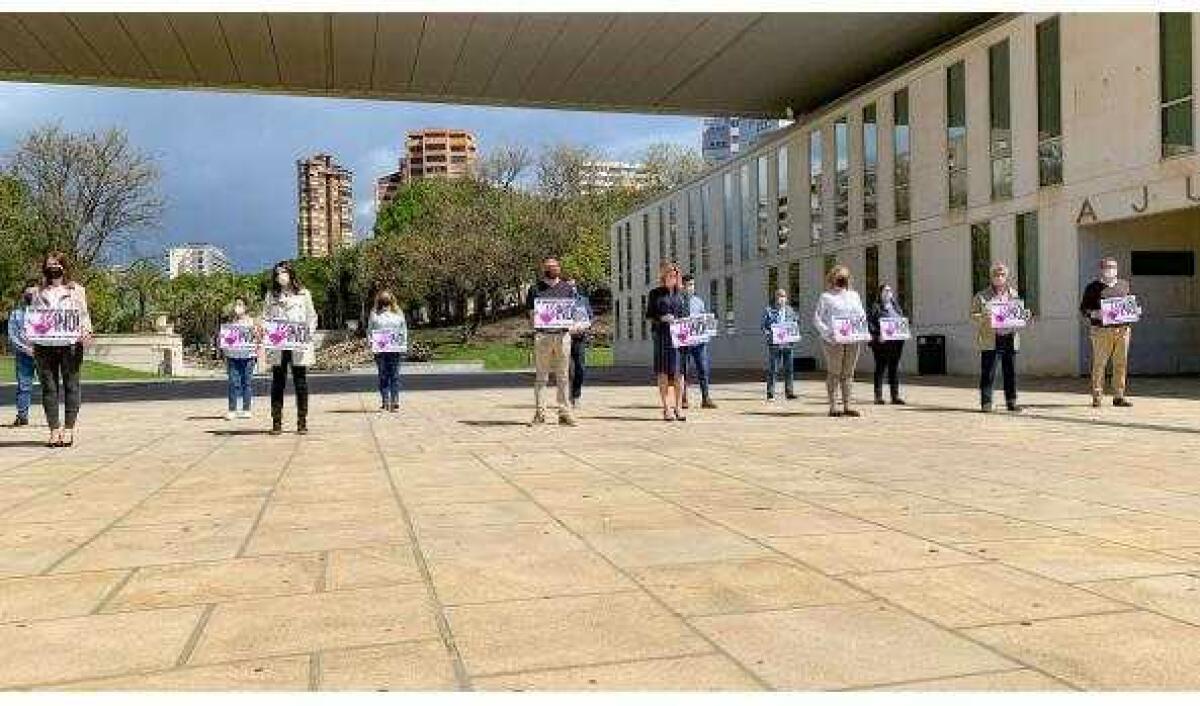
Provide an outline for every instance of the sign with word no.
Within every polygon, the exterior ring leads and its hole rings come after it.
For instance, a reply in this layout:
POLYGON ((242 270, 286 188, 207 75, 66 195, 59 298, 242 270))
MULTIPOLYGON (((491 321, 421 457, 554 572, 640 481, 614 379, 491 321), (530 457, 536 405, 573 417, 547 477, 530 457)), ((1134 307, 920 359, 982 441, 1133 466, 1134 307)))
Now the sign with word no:
POLYGON ((31 344, 46 346, 70 346, 78 342, 82 334, 82 315, 79 309, 72 307, 50 307, 48 308, 30 308, 26 310, 25 323, 25 335, 31 344))

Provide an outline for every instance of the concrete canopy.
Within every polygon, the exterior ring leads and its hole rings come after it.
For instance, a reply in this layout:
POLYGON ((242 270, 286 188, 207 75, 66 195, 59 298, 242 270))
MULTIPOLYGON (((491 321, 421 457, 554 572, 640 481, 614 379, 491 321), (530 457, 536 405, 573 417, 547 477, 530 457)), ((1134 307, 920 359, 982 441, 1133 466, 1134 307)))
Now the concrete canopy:
POLYGON ((364 13, 0 13, 0 76, 1 80, 143 87, 174 87, 394 100, 708 115, 783 116, 789 107, 800 115, 890 70, 988 19, 989 15, 974 13, 717 13, 364 13))

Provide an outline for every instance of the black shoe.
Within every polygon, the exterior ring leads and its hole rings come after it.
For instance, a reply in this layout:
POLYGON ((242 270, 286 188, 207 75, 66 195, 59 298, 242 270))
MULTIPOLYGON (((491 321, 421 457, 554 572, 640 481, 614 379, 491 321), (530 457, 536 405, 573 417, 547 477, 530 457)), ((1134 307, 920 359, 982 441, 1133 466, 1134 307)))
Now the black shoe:
POLYGON ((844 416, 842 412, 838 410, 831 410, 827 413, 829 417, 839 417, 844 416))
POLYGON ((689 402, 686 400, 684 400, 681 405, 682 409, 688 409, 689 407, 689 402))
POLYGON ((707 409, 716 409, 717 405, 710 399, 705 399, 702 403, 702 408, 707 409))
POLYGON ((842 414, 842 416, 853 417, 857 418, 862 416, 858 410, 852 409, 845 409, 842 414))
POLYGON ((797 395, 793 393, 789 393, 787 394, 786 395, 786 399, 791 400, 797 399, 797 395))
POLYGON ((992 403, 981 403, 980 410, 984 413, 989 413, 993 412, 994 407, 992 403))
POLYGON ((1018 404, 1014 403, 1007 403, 1006 407, 1009 412, 1015 413, 1019 413, 1023 412, 1023 407, 1018 404))
POLYGON ((1132 403, 1123 397, 1118 397, 1113 400, 1113 407, 1133 407, 1132 403))
POLYGON ((282 434, 282 428, 281 421, 277 420, 274 420, 269 434, 278 436, 282 434))
POLYGON ((297 434, 301 435, 305 435, 309 432, 305 420, 300 420, 297 424, 297 434))
POLYGON ((29 421, 27 417, 17 416, 11 426, 15 427, 29 426, 29 421))
POLYGON ((906 401, 901 398, 897 397, 891 400, 891 404, 896 405, 906 405, 906 401))
POLYGON ((882 405, 886 404, 885 399, 882 397, 876 397, 874 400, 874 404, 877 405, 882 405))
POLYGON ((400 408, 399 403, 391 405, 389 411, 394 413, 399 412, 400 408))
POLYGON ((776 397, 772 394, 768 394, 765 398, 769 401, 773 401, 775 398, 776 397))

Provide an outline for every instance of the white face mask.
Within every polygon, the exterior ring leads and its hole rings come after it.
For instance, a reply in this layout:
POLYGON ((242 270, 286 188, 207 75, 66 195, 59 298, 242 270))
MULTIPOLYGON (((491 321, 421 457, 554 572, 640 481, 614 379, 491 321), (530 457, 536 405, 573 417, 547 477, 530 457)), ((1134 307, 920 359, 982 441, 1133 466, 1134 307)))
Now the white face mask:
POLYGON ((783 308, 787 302, 786 298, 779 297, 775 300, 778 308, 783 308))
POLYGON ((1117 280, 1118 270, 1115 268, 1105 268, 1102 272, 1102 280, 1109 282, 1117 280))
POLYGON ((234 314, 240 317, 246 314, 246 309, 244 305, 238 304, 233 307, 234 314))
POLYGON ((281 287, 288 287, 290 284, 290 275, 286 271, 282 271, 277 273, 276 280, 281 287))

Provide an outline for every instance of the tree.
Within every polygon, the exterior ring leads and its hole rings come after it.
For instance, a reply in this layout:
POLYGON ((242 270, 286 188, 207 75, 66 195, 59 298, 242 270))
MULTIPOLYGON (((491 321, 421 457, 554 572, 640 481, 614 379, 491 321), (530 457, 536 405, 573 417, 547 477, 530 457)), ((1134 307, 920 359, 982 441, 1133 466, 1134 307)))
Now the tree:
POLYGON ((43 250, 62 250, 81 268, 86 269, 101 261, 116 249, 159 225, 165 202, 158 193, 159 169, 155 161, 134 148, 123 131, 111 129, 101 133, 71 134, 54 125, 39 128, 25 136, 7 162, 7 171, 27 188, 37 232, 44 237, 43 250))
POLYGON ((22 183, 14 178, 0 174, 0 315, 6 314, 29 278, 35 276, 35 261, 39 253, 33 225, 34 218, 28 198, 28 192, 22 183))
POLYGON ((488 152, 481 162, 480 171, 481 180, 507 190, 512 188, 533 163, 531 152, 527 147, 520 145, 501 145, 488 152))
POLYGON ((538 194, 545 198, 553 200, 564 200, 580 196, 583 191, 587 163, 596 160, 596 155, 588 148, 566 144, 558 144, 545 149, 538 158, 536 172, 538 194))
POLYGON ((675 189, 703 173, 705 166, 702 156, 695 150, 676 143, 663 143, 650 144, 642 154, 641 161, 646 169, 648 181, 648 193, 652 194, 675 189))
POLYGON ((149 328, 148 316, 150 307, 160 299, 166 282, 162 269, 156 262, 142 257, 120 271, 117 284, 119 290, 134 299, 134 330, 149 328))

